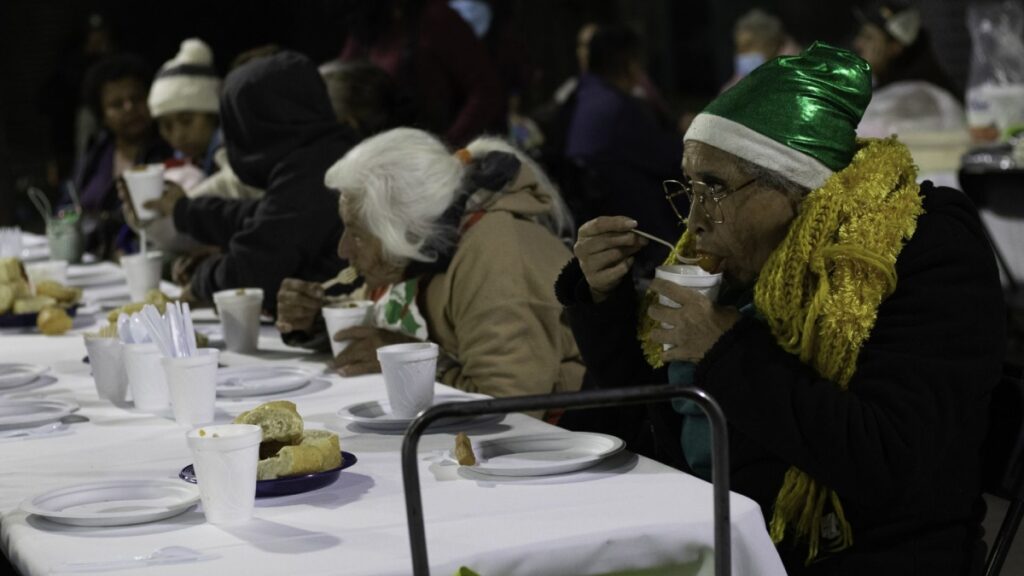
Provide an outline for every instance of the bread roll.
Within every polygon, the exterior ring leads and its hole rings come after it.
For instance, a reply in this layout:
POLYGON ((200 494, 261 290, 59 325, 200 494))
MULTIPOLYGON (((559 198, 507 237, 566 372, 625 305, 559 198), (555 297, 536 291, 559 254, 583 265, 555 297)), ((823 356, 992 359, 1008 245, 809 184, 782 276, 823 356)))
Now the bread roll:
POLYGON ((21 264, 17 258, 11 257, 0 258, 0 284, 13 284, 19 280, 23 279, 21 264))
POLYGON ((258 461, 257 480, 269 480, 281 477, 314 473, 322 470, 323 458, 320 450, 312 446, 290 445, 282 448, 274 457, 258 461))
POLYGON ((27 298, 20 298, 15 300, 13 306, 13 314, 22 314, 35 313, 39 312, 45 308, 56 306, 57 303, 55 299, 45 296, 38 296, 27 298))
POLYGON ((64 309, 55 307, 49 307, 42 310, 38 315, 36 324, 40 331, 46 335, 60 335, 65 333, 72 328, 73 322, 64 309))
POLYGON ((78 302, 81 297, 82 289, 62 285, 56 282, 47 280, 43 281, 36 285, 36 295, 41 296, 49 296, 62 303, 72 304, 78 302))
MULTIPOLYGON (((258 464, 257 480, 268 480, 283 477, 314 473, 334 469, 341 465, 340 443, 337 434, 322 430, 308 430, 303 434, 301 443, 297 445, 285 445, 278 450, 275 455, 260 460, 258 464)), ((265 443, 260 445, 262 454, 264 446, 273 447, 265 443)))
POLYGON ((263 404, 252 410, 242 413, 235 419, 233 423, 258 425, 262 428, 263 436, 263 442, 281 442, 287 444, 296 444, 301 440, 303 433, 303 421, 297 412, 295 404, 288 401, 280 400, 263 404))
POLYGON ((322 458, 321 471, 336 468, 342 464, 341 456, 340 441, 338 435, 325 430, 306 430, 303 435, 301 446, 309 446, 318 450, 321 454, 322 458))
POLYGON ((11 310, 15 297, 15 291, 12 286, 0 284, 0 314, 5 314, 11 310))

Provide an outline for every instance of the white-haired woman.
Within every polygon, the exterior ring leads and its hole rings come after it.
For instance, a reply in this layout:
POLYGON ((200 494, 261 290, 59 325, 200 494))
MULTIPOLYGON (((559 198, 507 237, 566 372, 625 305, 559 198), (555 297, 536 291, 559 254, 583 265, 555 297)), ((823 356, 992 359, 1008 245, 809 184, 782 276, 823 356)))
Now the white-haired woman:
MULTIPOLYGON (((340 215, 346 227, 337 252, 363 276, 365 296, 375 301, 373 326, 340 331, 330 337, 353 342, 335 358, 335 365, 344 376, 380 371, 374 350, 384 344, 417 339, 437 342, 443 351, 438 370, 438 380, 466 391, 507 396, 579 389, 584 371, 577 347, 552 291, 553 281, 572 255, 560 238, 572 225, 556 190, 533 162, 500 140, 482 137, 452 155, 437 138, 417 129, 399 128, 365 140, 327 171, 325 183, 341 192, 340 215)), ((320 285, 286 279, 279 294, 279 328, 287 341, 295 342, 324 329, 318 319, 324 296, 320 285)))

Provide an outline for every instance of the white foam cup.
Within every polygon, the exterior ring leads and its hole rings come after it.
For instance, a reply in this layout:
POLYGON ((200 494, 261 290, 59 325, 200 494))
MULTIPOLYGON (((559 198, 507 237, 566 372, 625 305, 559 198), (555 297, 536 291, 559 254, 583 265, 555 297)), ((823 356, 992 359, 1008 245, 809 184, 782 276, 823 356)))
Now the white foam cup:
POLYGON ((141 221, 153 220, 160 214, 144 207, 144 203, 162 197, 164 186, 164 164, 150 164, 143 167, 135 167, 124 171, 122 175, 128 188, 129 195, 137 218, 141 221))
MULTIPOLYGON (((656 268, 655 277, 667 280, 678 285, 693 289, 708 298, 713 302, 717 300, 722 278, 722 273, 710 273, 696 265, 664 265, 656 268)), ((658 302, 663 305, 675 308, 681 307, 678 303, 664 296, 659 296, 658 302)), ((662 348, 667 350, 670 346, 666 344, 662 348)), ((662 323, 662 327, 670 327, 666 324, 662 323)))
POLYGON ((140 253, 122 256, 120 262, 122 268, 125 274, 132 302, 145 302, 146 294, 150 290, 159 288, 161 278, 162 260, 162 253, 158 251, 152 251, 144 254, 140 253))
POLYGON ((172 358, 161 358, 161 364, 168 384, 172 409, 175 420, 178 424, 190 428, 209 424, 214 421, 216 390, 216 379, 219 355, 219 350, 204 348, 198 350, 195 356, 172 358))
POLYGON ((392 415, 399 418, 413 418, 433 404, 435 374, 439 350, 437 344, 428 342, 418 342, 391 345, 377 348, 377 357, 381 364, 388 399, 392 415))
POLYGON ((334 341, 334 335, 339 331, 356 326, 367 325, 370 318, 370 312, 373 302, 368 300, 355 300, 326 306, 322 310, 331 346, 332 355, 336 356, 347 348, 351 340, 334 341))
POLYGON ((219 525, 229 525, 243 523, 251 518, 254 510, 258 460, 262 431, 259 426, 246 424, 227 424, 199 427, 191 430, 185 435, 193 458, 193 466, 204 513, 208 522, 219 525))
POLYGON ((164 371, 161 364, 162 357, 156 344, 152 343, 123 344, 123 354, 126 377, 132 396, 135 408, 147 412, 159 412, 166 409, 169 404, 169 390, 164 371))
POLYGON ((260 316, 263 299, 263 290, 258 288, 239 288, 216 292, 213 297, 222 327, 226 348, 232 352, 251 353, 257 351, 260 328, 260 316))
POLYGON ((128 383, 123 356, 123 350, 121 342, 116 338, 102 337, 85 335, 84 340, 91 370, 98 396, 103 399, 116 403, 124 403, 127 399, 128 383))

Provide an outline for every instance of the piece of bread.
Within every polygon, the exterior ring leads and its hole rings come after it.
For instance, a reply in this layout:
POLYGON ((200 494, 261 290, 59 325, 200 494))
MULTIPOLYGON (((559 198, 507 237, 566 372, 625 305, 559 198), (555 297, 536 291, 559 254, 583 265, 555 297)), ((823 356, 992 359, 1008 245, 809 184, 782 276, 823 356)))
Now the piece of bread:
POLYGON ((0 258, 0 284, 14 284, 19 280, 23 280, 22 267, 20 262, 17 258, 11 257, 0 258))
POLYGON ((13 314, 19 314, 37 313, 45 308, 57 306, 56 300, 47 296, 37 296, 28 298, 20 298, 15 300, 13 306, 13 314))
POLYGON ((77 302, 81 299, 82 291, 80 288, 65 286, 53 281, 47 280, 41 282, 36 285, 36 295, 41 296, 49 296, 61 303, 72 304, 77 302))
POLYGON ((0 314, 5 314, 11 310, 15 299, 15 291, 12 286, 0 284, 0 314))
POLYGON ((252 424, 261 426, 263 433, 262 442, 281 442, 287 444, 298 444, 303 434, 303 421, 297 412, 295 404, 288 401, 280 400, 266 403, 241 414, 233 422, 237 424, 252 424))
POLYGON ((38 315, 36 324, 39 330, 46 335, 60 335, 65 333, 72 328, 73 322, 64 309, 56 307, 49 307, 42 310, 38 315))
MULTIPOLYGON (((322 430, 307 430, 303 435, 301 443, 297 445, 286 445, 279 448, 275 454, 258 462, 257 479, 262 480, 320 472, 336 468, 341 465, 340 443, 337 434, 322 430)), ((265 447, 269 449, 281 445, 274 443, 262 443, 261 448, 261 456, 265 447)))
POLYGON ((15 295, 15 299, 30 298, 34 296, 34 295, 29 284, 26 280, 20 279, 8 285, 14 290, 15 295))
POLYGON ((323 462, 323 457, 320 450, 312 446, 290 445, 282 448, 275 456, 258 462, 257 480, 269 480, 281 477, 314 473, 322 470, 323 462))
POLYGON ((341 456, 340 441, 337 434, 324 430, 306 430, 303 435, 301 446, 309 446, 317 449, 321 454, 323 459, 321 471, 336 468, 342 464, 341 456))
POLYGON ((454 454, 459 464, 465 466, 474 466, 477 462, 471 443, 467 435, 463 432, 458 432, 455 439, 455 445, 454 454))

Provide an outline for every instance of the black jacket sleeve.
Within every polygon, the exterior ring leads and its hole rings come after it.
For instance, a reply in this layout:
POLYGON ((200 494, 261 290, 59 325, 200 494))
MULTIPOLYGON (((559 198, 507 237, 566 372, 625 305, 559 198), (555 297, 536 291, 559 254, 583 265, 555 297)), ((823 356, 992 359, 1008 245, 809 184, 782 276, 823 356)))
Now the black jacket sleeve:
POLYGON ((665 370, 654 370, 646 363, 637 340, 637 301, 631 282, 624 280, 607 300, 597 304, 592 301, 589 288, 578 261, 575 257, 563 269, 556 283, 556 295, 567 311, 571 328, 587 369, 588 382, 594 387, 607 388, 667 382, 665 370))
POLYGON ((206 196, 194 199, 184 198, 175 203, 173 218, 175 226, 178 231, 189 235, 203 243, 226 248, 233 235, 244 227, 247 218, 254 216, 260 200, 248 200, 225 198, 213 196, 206 196))

